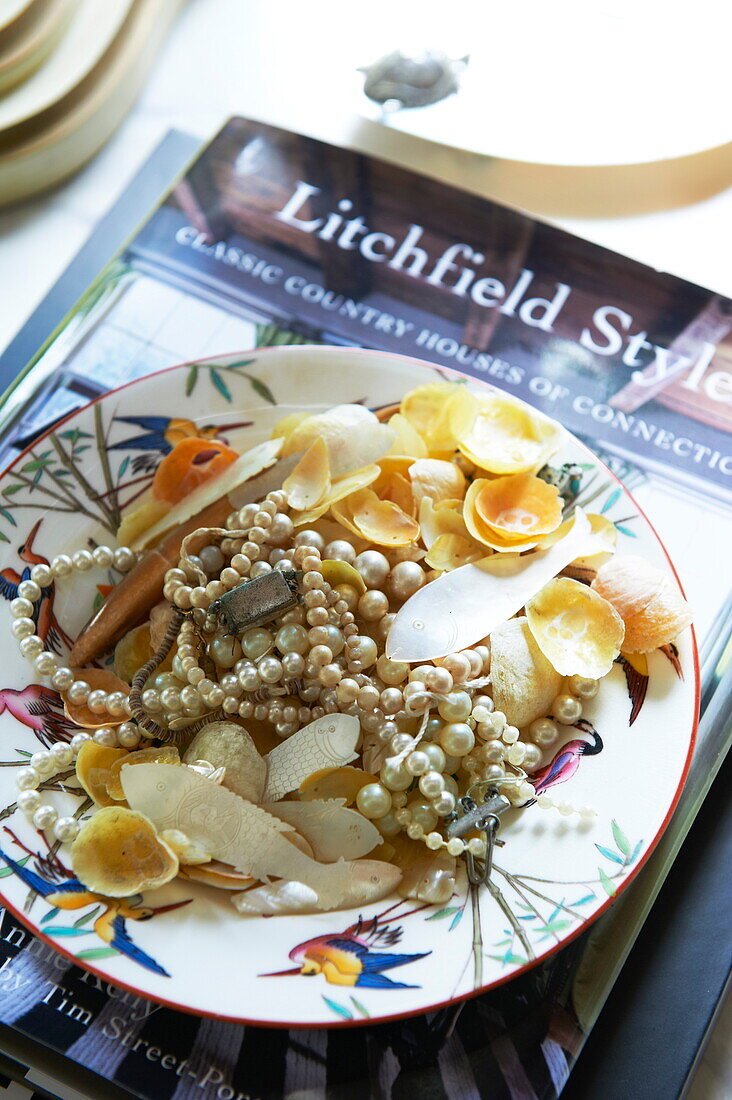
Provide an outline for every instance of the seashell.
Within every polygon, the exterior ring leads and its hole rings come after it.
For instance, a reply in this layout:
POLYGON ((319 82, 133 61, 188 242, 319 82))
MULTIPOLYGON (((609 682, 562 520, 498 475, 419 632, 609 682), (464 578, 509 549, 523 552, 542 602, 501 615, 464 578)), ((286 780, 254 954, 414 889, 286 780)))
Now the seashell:
POLYGON ((362 767, 344 766, 321 769, 312 773, 301 782, 298 793, 303 801, 330 799, 342 799, 347 806, 355 803, 358 793, 364 785, 377 781, 377 777, 368 773, 362 767))
POLYGON ((178 828, 217 858, 242 872, 263 880, 273 876, 304 883, 316 892, 318 909, 330 909, 340 904, 358 878, 360 863, 341 860, 331 864, 319 863, 297 849, 283 834, 293 833, 292 827, 252 803, 198 775, 189 768, 175 768, 157 764, 143 764, 123 771, 122 780, 128 804, 146 815, 161 829, 178 828))
POLYGON ((465 496, 466 482, 464 474, 455 462, 432 458, 424 458, 413 462, 409 468, 409 476, 415 501, 420 504, 425 497, 430 498, 435 505, 447 500, 461 499, 465 496))
MULTIPOLYGON (((284 442, 280 439, 266 441, 245 452, 213 478, 206 481, 180 500, 157 522, 150 527, 133 543, 128 544, 135 550, 145 549, 155 544, 166 534, 174 528, 185 523, 253 478, 274 465, 281 452, 284 442)), ((241 507, 232 500, 223 517, 230 512, 232 507, 241 507)), ((270 488, 279 487, 282 479, 278 479, 277 485, 270 488)), ((270 490, 266 489, 256 499, 270 490)))
POLYGON ((126 749, 103 746, 91 740, 84 743, 77 756, 75 765, 76 777, 86 793, 99 806, 111 806, 115 802, 108 790, 112 764, 126 759, 129 754, 126 749))
POLYGON ((428 450, 425 441, 410 421, 400 413, 395 413, 388 421, 388 425, 395 433, 396 438, 389 452, 390 455, 405 456, 415 459, 426 458, 428 454, 428 450))
POLYGON ((322 574, 325 580, 333 587, 343 584, 348 584, 355 588, 360 595, 366 591, 366 585, 360 573, 350 564, 341 560, 326 559, 322 563, 322 574))
MULTIPOLYGON (((555 669, 564 676, 578 675, 598 679, 609 673, 623 643, 625 629, 623 621, 613 605, 587 586, 568 578, 556 578, 550 582, 526 604, 526 614, 529 627, 539 647, 555 669)), ((496 651, 492 650, 492 668, 496 651)))
POLYGON ((297 411, 286 415, 277 422, 271 432, 270 437, 273 439, 281 437, 286 440, 295 429, 300 424, 310 416, 309 412, 301 411, 297 411))
POLYGON ((317 860, 325 862, 333 862, 339 859, 355 860, 365 855, 380 843, 381 835, 376 827, 358 811, 345 808, 342 799, 331 800, 283 801, 270 804, 264 803, 263 808, 273 815, 293 826, 309 843, 317 860))
POLYGON ((200 759, 189 762, 185 762, 184 766, 194 771, 203 777, 217 783, 222 783, 225 776, 226 771, 225 767, 215 767, 211 762, 200 759))
POLYGON ((225 771, 223 782, 226 787, 247 800, 258 803, 263 796, 267 775, 267 764, 256 748, 250 734, 242 726, 230 721, 219 721, 206 724, 195 736, 184 754, 184 761, 189 764, 198 761, 207 761, 216 769, 224 767, 225 771))
POLYGON ((463 513, 466 524, 473 538, 497 551, 513 550, 518 551, 532 549, 542 537, 558 528, 562 519, 562 501, 556 488, 531 474, 525 473, 498 477, 492 480, 476 479, 468 489, 465 499, 463 513))
POLYGON ((573 517, 556 532, 552 545, 525 555, 510 553, 494 555, 445 573, 412 596, 397 613, 386 641, 386 657, 410 663, 428 661, 469 647, 512 616, 553 577, 578 556, 595 552, 605 545, 602 536, 592 533, 589 522, 581 508, 577 508, 573 517))
POLYGON ((607 549, 593 555, 578 558, 571 565, 577 568, 595 571, 613 556, 614 550, 617 543, 618 533, 614 524, 605 516, 594 513, 587 513, 587 517, 594 532, 602 536, 605 540, 607 549))
POLYGON ((451 409, 452 401, 464 388, 460 383, 434 382, 418 387, 406 394, 401 401, 400 412, 411 424, 424 440, 429 452, 453 452, 456 448, 456 440, 451 421, 451 409))
POLYGON ((537 471, 560 448, 566 434, 561 425, 524 404, 503 394, 496 393, 476 395, 462 387, 460 393, 452 400, 450 408, 450 423, 460 452, 482 469, 495 474, 512 474, 537 471))
POLYGON ((141 814, 119 806, 102 808, 83 824, 71 847, 71 862, 74 873, 89 890, 110 897, 126 897, 166 884, 178 874, 179 862, 174 852, 160 840, 151 821, 141 814))
POLYGON ((299 423, 285 440, 282 452, 283 457, 306 450, 315 440, 322 439, 329 451, 331 475, 336 479, 376 462, 389 451, 396 438, 394 431, 387 425, 381 424, 373 413, 362 405, 344 404, 332 408, 322 413, 311 415, 299 423))
POLYGON ((662 570, 635 556, 621 556, 601 565, 592 584, 592 589, 611 603, 625 623, 625 638, 622 649, 630 653, 645 653, 673 641, 692 621, 691 609, 678 590, 673 580, 662 570))
POLYGON ((432 852, 422 846, 422 852, 408 867, 404 868, 398 891, 402 897, 415 899, 430 904, 444 904, 455 894, 456 882, 456 859, 443 849, 432 852))
MULTIPOLYGON (((321 912, 323 907, 316 891, 304 883, 294 880, 289 880, 254 888, 232 897, 232 901, 239 912, 268 915, 321 912)), ((345 909, 367 905, 380 900, 393 892, 401 880, 401 871, 392 864, 374 860, 361 860, 352 862, 350 879, 341 890, 337 899, 329 906, 329 910, 345 909)))
POLYGON ((138 670, 152 658, 154 650, 151 644, 150 629, 149 623, 145 623, 127 632, 120 640, 114 649, 113 668, 116 675, 122 680, 129 684, 138 670))
POLYGON ((490 634, 492 694, 496 708, 505 714, 509 723, 523 729, 536 719, 547 714, 562 685, 562 678, 542 652, 528 627, 527 619, 522 616, 501 624, 490 634))
POLYGON ((420 503, 419 518, 421 539, 427 549, 431 548, 434 543, 442 534, 458 535, 469 540, 470 534, 467 528, 462 513, 464 503, 460 500, 445 500, 436 505, 430 497, 424 497, 420 503))
POLYGON ((365 488, 375 482, 380 475, 381 471, 378 465, 372 464, 343 477, 334 479, 329 492, 323 500, 315 507, 292 515, 295 527, 310 526, 320 520, 333 505, 361 489, 365 488))
POLYGON ((329 452, 323 438, 318 438, 310 446, 287 478, 283 481, 282 488, 286 495, 289 506, 293 509, 302 511, 313 508, 326 497, 331 487, 329 452))
MULTIPOLYGON (((72 703, 63 692, 64 710, 68 718, 82 728, 91 729, 96 729, 108 726, 116 726, 126 720, 126 715, 115 717, 110 716, 106 711, 100 715, 90 710, 86 703, 72 703)), ((95 668, 71 668, 75 680, 82 680, 88 684, 91 690, 102 690, 109 693, 121 693, 128 696, 130 688, 129 684, 123 681, 111 670, 95 668)))
POLYGON ((174 506, 205 484, 215 479, 239 458, 238 453, 220 441, 185 436, 159 462, 150 488, 153 499, 166 501, 174 506))
POLYGON ((166 830, 159 834, 160 840, 170 848, 177 857, 181 865, 190 866, 204 864, 211 861, 210 853, 206 852, 200 845, 192 841, 181 830, 166 830))
MULTIPOLYGON (((109 772, 106 781, 106 789, 110 798, 115 801, 123 801, 125 797, 120 778, 121 768, 129 765, 131 766, 143 763, 163 763, 171 765, 180 765, 180 757, 177 747, 170 745, 162 745, 158 747, 150 747, 125 753, 109 765, 109 772)), ((77 775, 78 773, 78 758, 77 760, 77 775)))
POLYGON ((455 569, 485 557, 485 547, 481 546, 471 539, 457 534, 445 534, 439 536, 433 543, 425 558, 426 563, 433 569, 443 572, 455 569))
POLYGON ((390 501, 383 501, 370 489, 362 489, 346 498, 332 509, 333 515, 342 525, 355 534, 377 545, 391 547, 409 545, 419 537, 419 523, 390 501))
POLYGON ((204 864, 195 864, 181 865, 179 869, 179 877, 200 882, 215 888, 233 891, 238 891, 257 881, 252 877, 237 871, 229 865, 213 859, 204 864))
POLYGON ((145 532, 158 523, 170 512, 173 506, 170 502, 150 498, 141 502, 133 509, 126 512, 117 531, 117 544, 132 546, 141 540, 145 532))
POLYGON ((358 756, 355 750, 360 734, 360 723, 355 717, 343 714, 327 714, 305 726, 274 748, 265 758, 267 765, 267 781, 263 799, 269 802, 275 801, 288 792, 296 790, 303 781, 314 772, 325 767, 347 764, 358 756))

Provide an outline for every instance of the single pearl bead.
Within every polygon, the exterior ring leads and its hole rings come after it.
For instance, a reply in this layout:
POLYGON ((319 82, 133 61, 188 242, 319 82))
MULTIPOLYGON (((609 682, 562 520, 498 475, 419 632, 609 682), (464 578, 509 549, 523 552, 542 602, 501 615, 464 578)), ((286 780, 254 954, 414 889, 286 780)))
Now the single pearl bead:
POLYGON ((430 800, 438 798, 445 788, 445 781, 443 776, 435 770, 430 770, 420 777, 419 782, 419 789, 424 796, 430 800))
POLYGON ((40 750, 32 755, 30 759, 30 766, 36 770, 42 776, 47 776, 54 772, 56 767, 54 759, 50 751, 46 750, 40 750))
POLYGON ((134 552, 127 547, 119 547, 114 552, 114 568, 118 571, 123 572, 127 572, 132 569, 136 562, 136 556, 134 552))
POLYGON ((445 789, 437 798, 433 800, 431 804, 438 816, 443 817, 453 812, 456 805, 456 800, 454 795, 445 789))
POLYGON ((37 602, 40 598, 41 594, 41 590, 38 584, 31 580, 20 581, 17 592, 19 597, 33 603, 37 602))
POLYGON ((70 702, 76 704, 83 704, 89 696, 91 691, 89 684, 82 680, 75 680, 68 690, 67 695, 70 702))
POLYGON ((332 663, 324 666, 320 669, 319 678, 321 683, 328 687, 335 687, 340 681, 343 674, 341 668, 336 664, 332 663))
POLYGON ((294 529, 293 523, 289 516, 282 513, 278 513, 272 519, 269 529, 269 541, 274 545, 278 546, 291 541, 294 529))
POLYGON ((375 634, 378 639, 382 641, 385 641, 396 617, 395 613, 389 613, 382 618, 376 625, 375 630, 375 634))
POLYGON ((425 582, 425 572, 417 562, 404 561, 395 565, 391 571, 388 580, 388 590, 397 601, 406 601, 420 589, 425 582))
POLYGON ((58 666, 59 660, 56 655, 48 651, 44 651, 36 657, 34 662, 37 672, 43 676, 50 676, 55 672, 58 666))
POLYGON ((113 550, 109 546, 99 545, 92 552, 93 564, 100 568, 108 568, 113 564, 114 556, 113 550))
POLYGON ((424 751, 418 749, 411 752, 405 760, 405 766, 412 776, 418 777, 431 770, 432 766, 429 755, 424 751))
POLYGON ((136 748, 139 744, 141 740, 141 734, 139 729, 133 722, 123 722, 117 729, 117 739, 120 746, 125 748, 132 749, 136 748))
POLYGON ((426 800, 420 799, 410 803, 409 808, 411 816, 411 821, 421 826, 425 833, 427 833, 434 829, 438 819, 438 815, 431 803, 426 800))
POLYGON ((17 597, 10 602, 10 610, 12 618, 28 618, 33 615, 34 605, 31 601, 21 597, 17 597))
POLYGON ((407 827, 406 832, 408 837, 415 840, 421 840, 424 836, 424 830, 422 826, 415 822, 411 822, 407 827))
POLYGON ((438 662, 451 673, 456 683, 462 682, 470 677, 470 660, 463 653, 454 653, 446 656, 438 662))
POLYGON ((242 657, 242 648, 237 638, 230 636, 216 635, 208 645, 208 652, 215 664, 221 668, 232 668, 242 657))
POLYGON ((465 849, 465 842, 460 838, 454 837, 448 841, 446 846, 448 854, 456 857, 462 854, 465 849))
POLYGON ((94 731, 93 737, 93 741, 98 744, 107 747, 114 748, 118 746, 118 743, 116 730, 111 727, 102 727, 94 731))
POLYGON ((425 839, 425 845, 429 850, 436 851, 440 849, 443 845, 443 839, 440 833, 433 831, 428 834, 425 839))
POLYGON ((521 765, 527 772, 531 772, 538 768, 542 760, 542 754, 540 749, 534 744, 526 744, 524 747, 524 756, 521 765))
POLYGON ((245 554, 237 553, 231 560, 231 567, 235 569, 239 574, 241 576, 247 576, 251 567, 251 561, 245 554))
MULTIPOLYGON (((161 710, 162 706, 160 699, 159 692, 155 689, 146 689, 141 696, 141 704, 145 710, 151 713, 155 713, 161 710)), ((203 678, 203 670, 198 670, 201 674, 203 678)))
POLYGON ((272 571, 272 568, 267 561, 254 561, 250 570, 250 577, 255 578, 266 574, 272 571))
POLYGON ((370 819, 379 819, 389 812, 392 806, 392 798, 388 789, 382 783, 369 783, 360 789, 357 796, 356 803, 358 810, 366 817, 370 819))
POLYGON ((11 635, 18 640, 22 640, 35 635, 35 624, 33 620, 27 616, 23 618, 16 618, 11 625, 11 635))
POLYGON ((101 714, 105 712, 107 703, 108 693, 101 689, 95 689, 90 691, 86 700, 86 706, 93 714, 101 714))
POLYGON ((403 695, 399 688, 391 687, 393 688, 386 688, 381 692, 380 699, 380 706, 384 713, 390 715, 396 714, 402 709, 403 703, 403 695))
POLYGON ((22 656, 29 660, 35 660, 44 650, 44 644, 41 638, 36 635, 32 634, 21 639, 19 645, 19 650, 22 656))
POLYGON ((581 699, 590 699, 595 697, 599 689, 599 680, 578 675, 574 675, 569 678, 568 685, 569 691, 574 695, 581 699))
POLYGON ((474 679, 478 677, 482 674, 483 663, 482 659, 475 650, 467 649, 462 652, 462 655, 468 659, 470 667, 469 679, 474 679))
POLYGON ((510 747, 507 756, 507 758, 510 763, 516 766, 520 766, 524 763, 526 748, 522 742, 518 741, 510 747))
POLYGON ((261 627, 256 627, 247 631, 243 636, 241 640, 241 648, 245 656, 253 660, 257 660, 265 655, 272 647, 274 643, 273 637, 269 631, 261 627))
POLYGON ((359 690, 357 698, 358 706, 365 711, 370 711, 377 707, 380 699, 380 692, 371 684, 367 683, 359 690))
POLYGON ((428 670, 425 676, 425 683, 427 688, 431 691, 440 694, 446 694, 452 691, 454 683, 453 678, 448 669, 436 666, 428 670))
POLYGON ((491 653, 489 644, 481 644, 474 647, 474 651, 481 658, 482 664, 482 673, 487 674, 490 670, 491 653))
POLYGON ((295 564, 290 557, 281 557, 275 564, 275 570, 286 572, 295 570, 295 564))
POLYGON ((68 690, 73 682, 73 673, 69 668, 63 667, 58 669, 53 675, 51 679, 51 684, 53 688, 60 692, 68 690))
POLYGON ((18 796, 17 801, 18 808, 25 813, 31 815, 38 809, 41 804, 41 795, 37 790, 27 789, 21 791, 18 796))
POLYGON ((396 791, 407 790, 413 781, 413 777, 402 764, 395 766, 388 762, 382 768, 380 774, 381 781, 386 788, 392 791, 396 791))
POLYGON ((390 567, 387 557, 378 551, 367 550, 357 556, 354 560, 353 565, 361 575, 367 588, 374 589, 381 588, 385 582, 390 571, 390 567))
POLYGON ((580 806, 578 811, 581 817, 588 820, 593 818, 597 816, 596 810, 590 805, 585 804, 580 806))
POLYGON ((58 817, 58 813, 54 807, 50 805, 41 805, 35 812, 33 816, 33 824, 38 830, 43 831, 52 827, 55 823, 58 817))
POLYGON ((345 639, 341 630, 333 624, 329 624, 322 628, 325 632, 325 643, 329 647, 336 657, 343 651, 345 644, 345 639))
POLYGON ((402 732, 398 732, 391 738, 390 745, 391 752, 396 756, 405 751, 410 749, 413 743, 413 739, 410 734, 402 732))
POLYGON ((223 554, 218 546, 212 544, 202 547, 198 554, 198 557, 205 572, 211 575, 218 574, 224 566, 225 560, 223 554))
POLYGON ((312 547, 322 552, 324 550, 325 542, 324 538, 316 531, 312 529, 305 529, 298 532, 294 537, 293 541, 295 547, 312 547))
POLYGON ((519 731, 516 726, 506 725, 504 728, 501 736, 504 743, 508 745, 513 745, 519 740, 519 731))
POLYGON ((407 807, 399 807, 395 812, 394 816, 398 824, 403 827, 409 825, 411 822, 411 808, 407 807))
POLYGON ((445 725, 440 735, 440 744, 446 754, 454 756, 464 756, 471 751, 475 743, 475 737, 470 727, 465 722, 456 722, 445 725))
POLYGON ((350 648, 350 658, 351 660, 360 662, 362 668, 368 668, 376 662, 378 655, 378 648, 376 642, 366 635, 360 635, 356 646, 350 648))
POLYGON ((290 653, 305 654, 309 647, 309 639, 308 632, 303 626, 292 623, 280 627, 275 636, 275 645, 282 654, 290 653))
POLYGON ((489 764, 500 763, 504 760, 506 751, 505 745, 499 740, 492 739, 484 742, 479 751, 479 759, 483 762, 489 764))
POLYGON ((53 572, 49 565, 42 563, 38 563, 31 568, 30 579, 42 588, 50 586, 53 580, 53 572))
POLYGON ((396 686, 402 684, 407 679, 409 672, 409 667, 406 663, 391 660, 382 654, 378 659, 376 665, 376 670, 377 674, 384 683, 389 686, 396 686))
POLYGON ((82 825, 73 817, 68 816, 57 819, 54 828, 54 834, 55 838, 63 843, 73 841, 79 832, 82 825))
POLYGON ((377 819, 374 823, 382 835, 387 837, 397 835, 401 830, 401 825, 397 822, 393 812, 390 811, 377 819))
POLYGON ((69 765, 73 761, 74 753, 71 745, 64 742, 57 742, 50 748, 50 753, 57 768, 63 768, 69 765))
POLYGON ((472 702, 470 697, 467 692, 457 691, 447 695, 438 702, 438 711, 441 717, 448 722, 463 722, 468 718, 471 712, 472 702))
POLYGON ((482 774, 482 779, 487 782, 498 783, 505 779, 505 773, 504 768, 497 764, 492 764, 483 769, 482 774))
POLYGON ((258 662, 257 669, 259 675, 262 681, 267 684, 273 684, 279 682, 283 676, 283 669, 282 662, 277 658, 273 656, 265 656, 258 662))
POLYGON ((91 735, 84 731, 78 731, 72 738, 70 742, 71 748, 76 756, 84 744, 91 740, 91 735))
POLYGON ((355 551, 351 543, 344 539, 338 539, 328 543, 323 550, 323 558, 329 560, 338 560, 343 561, 349 564, 353 564, 356 556, 355 551))
POLYGON ((474 837, 469 840, 467 844, 467 849, 475 858, 484 858, 486 853, 486 843, 482 838, 474 837))
POLYGON ((20 768, 16 774, 16 785, 19 790, 32 790, 36 789, 41 780, 41 774, 33 767, 28 766, 20 768))
POLYGON ((445 771, 446 765, 446 755, 439 744, 431 743, 425 743, 424 741, 420 743, 420 748, 428 758, 430 763, 430 769, 441 773, 445 771))
POLYGON ((56 556, 51 563, 51 569, 55 578, 62 578, 68 576, 72 571, 72 560, 68 555, 62 554, 56 556))
POLYGON ((553 717, 562 724, 570 725, 577 721, 582 715, 582 705, 580 701, 573 696, 568 694, 561 694, 556 697, 551 708, 553 717))
POLYGON ((358 613, 362 619, 368 622, 375 622, 384 616, 389 611, 389 605, 387 596, 381 591, 377 589, 369 589, 359 598, 357 609, 358 613))
POLYGON ((346 677, 341 680, 336 689, 336 696, 340 705, 348 705, 355 702, 359 695, 360 689, 358 683, 350 677, 346 677))
POLYGON ((483 705, 474 705, 470 716, 479 724, 490 720, 491 712, 483 705))

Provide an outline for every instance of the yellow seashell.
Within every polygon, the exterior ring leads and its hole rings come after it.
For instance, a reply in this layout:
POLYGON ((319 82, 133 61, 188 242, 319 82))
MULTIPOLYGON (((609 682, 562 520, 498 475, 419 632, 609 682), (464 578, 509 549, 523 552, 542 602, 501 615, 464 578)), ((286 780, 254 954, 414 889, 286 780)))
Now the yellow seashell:
POLYGON ((286 495, 288 504, 292 509, 302 511, 314 508, 326 497, 331 487, 329 452, 324 440, 320 438, 314 441, 283 483, 282 488, 286 495))
POLYGON ((131 545, 155 524, 162 520, 173 507, 169 501, 157 500, 151 498, 140 503, 131 511, 125 513, 117 532, 117 545, 131 545))
POLYGON ((191 840, 183 831, 176 829, 171 829, 160 832, 160 840, 172 850, 178 859, 181 865, 194 866, 209 863, 212 857, 199 843, 191 840))
POLYGON ((112 800, 120 802, 124 801, 125 797, 120 778, 120 773, 123 766, 145 763, 165 763, 173 765, 180 765, 180 757, 177 747, 170 745, 162 745, 129 752, 111 762, 106 783, 107 792, 112 800))
POLYGON ((84 743, 77 756, 75 767, 77 779, 87 794, 97 805, 110 806, 114 801, 108 790, 108 783, 112 776, 111 768, 114 763, 124 761, 130 755, 126 749, 103 746, 91 740, 84 743))
POLYGON ((456 439, 451 423, 451 400, 465 388, 461 383, 433 382, 416 388, 405 395, 400 406, 401 413, 410 423, 425 441, 429 452, 450 452, 456 450, 456 439))
POLYGON ((427 496, 436 504, 446 500, 463 499, 466 489, 466 479, 456 462, 430 458, 416 460, 409 468, 409 478, 411 482, 413 495, 418 504, 427 496))
POLYGON ((490 633, 492 694, 496 708, 504 713, 510 723, 523 729, 536 719, 547 714, 553 701, 561 689, 562 677, 555 669, 539 647, 530 630, 526 617, 511 618, 490 633))
POLYGON ((412 458, 426 458, 428 454, 428 449, 424 440, 412 423, 402 413, 396 413, 388 420, 388 424, 395 433, 396 439, 389 452, 390 455, 404 456, 412 458))
POLYGON ((127 632, 115 646, 113 665, 114 672, 120 679, 130 683, 136 673, 153 656, 153 649, 151 644, 149 623, 145 623, 127 632))
POLYGON ((383 501, 370 489, 364 489, 352 494, 332 509, 334 516, 352 532, 378 545, 395 547, 407 545, 415 541, 419 536, 419 523, 391 501, 383 501))
POLYGON ((565 436, 564 430, 559 424, 506 395, 496 393, 476 395, 463 388, 450 404, 451 426, 459 451, 482 469, 494 474, 511 474, 538 471, 559 448, 565 436))
POLYGON ((433 543, 425 558, 425 562, 433 569, 441 571, 448 571, 478 560, 486 556, 485 548, 474 541, 459 534, 441 534, 433 543))
POLYGON ((325 498, 315 507, 301 512, 294 513, 292 517, 295 527, 309 526, 321 519, 332 505, 347 497, 353 493, 374 483, 380 475, 381 471, 378 465, 372 464, 339 478, 334 478, 329 491, 325 498))
POLYGON ((529 627, 540 649, 558 673, 565 676, 576 675, 599 679, 609 672, 623 645, 625 629, 622 619, 611 603, 583 584, 567 578, 555 578, 542 588, 526 605, 526 614, 529 627))
POLYGON ((83 824, 71 848, 71 862, 75 874, 89 890, 111 897, 127 897, 145 890, 161 886, 172 880, 178 872, 179 862, 174 852, 160 840, 152 822, 144 815, 119 806, 111 806, 102 809, 83 824))
POLYGON ((279 420, 275 425, 270 434, 270 439, 281 438, 286 439, 298 426, 301 422, 307 419, 310 414, 303 412, 295 412, 287 415, 279 420))
POLYGON ((348 584, 355 588, 360 595, 366 591, 366 585, 360 573, 350 564, 341 560, 326 559, 322 563, 322 574, 324 578, 333 588, 342 584, 348 584))
POLYGON ((496 550, 517 551, 532 549, 546 535, 557 529, 562 521, 562 502, 557 490, 532 474, 517 474, 488 479, 476 479, 470 486, 466 495, 463 513, 468 530, 475 539, 496 550))
POLYGON ((625 623, 625 639, 622 649, 630 653, 645 653, 673 641, 692 621, 691 609, 671 578, 662 570, 634 555, 614 558, 600 567, 592 584, 592 589, 611 603, 625 623))
POLYGON ((337 799, 344 799, 346 807, 355 803, 357 796, 363 786, 378 781, 378 776, 371 775, 360 767, 346 766, 325 768, 314 772, 301 782, 299 789, 300 796, 303 801, 337 799))
POLYGON ((471 539, 462 514, 463 504, 462 500, 444 500, 437 505, 428 497, 424 497, 420 504, 419 519, 422 541, 428 550, 440 536, 450 534, 459 535, 466 539, 471 539))

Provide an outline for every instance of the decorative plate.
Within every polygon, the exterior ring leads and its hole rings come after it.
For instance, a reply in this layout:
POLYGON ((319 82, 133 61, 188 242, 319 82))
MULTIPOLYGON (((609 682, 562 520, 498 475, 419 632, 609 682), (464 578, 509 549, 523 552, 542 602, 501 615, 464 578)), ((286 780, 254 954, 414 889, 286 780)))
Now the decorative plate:
MULTIPOLYGON (((179 879, 157 892, 122 901, 68 893, 69 848, 48 845, 25 815, 15 809, 14 774, 33 752, 68 734, 58 695, 29 679, 29 668, 10 641, 9 601, 33 564, 81 547, 90 535, 109 543, 121 513, 149 483, 157 464, 170 447, 170 431, 223 436, 240 450, 262 441, 286 412, 357 401, 376 407, 397 402, 405 391, 435 376, 435 368, 396 356, 339 348, 282 347, 184 365, 131 384, 74 413, 24 453, 0 478, 0 616, 5 636, 0 724, 0 851, 12 860, 0 869, 2 900, 31 930, 63 954, 116 985, 184 1011, 274 1026, 329 1026, 380 1020, 426 1011, 504 982, 561 947, 608 907, 644 864, 669 819, 685 777, 693 742, 698 699, 697 657, 691 629, 667 652, 649 654, 647 690, 641 705, 634 670, 616 664, 576 728, 563 727, 562 763, 554 776, 571 803, 594 806, 596 818, 563 817, 556 809, 530 809, 503 826, 491 888, 471 893, 464 876, 448 905, 428 907, 394 897, 364 910, 269 918, 238 916, 226 893, 179 879)), ((585 473, 579 502, 609 517, 619 531, 620 547, 670 569, 661 542, 622 486, 583 445, 571 438, 557 460, 581 463, 585 473)), ((63 582, 42 605, 39 628, 60 654, 91 613, 89 577, 63 582)), ((73 813, 81 801, 52 779, 46 794, 64 814, 73 813)), ((97 575, 97 603, 119 578, 97 575)))

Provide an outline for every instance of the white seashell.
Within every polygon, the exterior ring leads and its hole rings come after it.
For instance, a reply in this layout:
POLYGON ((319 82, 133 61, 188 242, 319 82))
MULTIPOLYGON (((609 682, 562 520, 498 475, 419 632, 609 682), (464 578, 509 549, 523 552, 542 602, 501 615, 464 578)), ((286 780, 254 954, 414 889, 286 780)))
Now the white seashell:
POLYGON ((576 508, 574 517, 559 529, 559 536, 548 548, 524 555, 511 553, 497 554, 452 570, 421 589, 405 603, 397 614, 386 641, 387 658, 411 663, 429 661, 469 647, 490 633, 501 623, 510 618, 551 579, 576 558, 598 552, 606 548, 606 540, 598 533, 593 533, 587 517, 580 508, 576 508))
MULTIPOLYGON (((220 721, 210 723, 202 728, 196 735, 184 755, 184 761, 190 765, 201 761, 208 762, 213 766, 206 778, 212 778, 214 769, 225 769, 223 780, 225 785, 243 798, 259 803, 266 784, 267 766, 257 750, 248 732, 243 727, 232 722, 220 721)), ((201 774, 205 774, 200 768, 196 768, 201 774)))
POLYGON ((274 802, 285 794, 298 788, 301 782, 315 771, 348 763, 357 757, 355 749, 360 732, 360 724, 357 718, 342 714, 327 714, 305 726, 273 749, 265 758, 268 767, 267 782, 262 801, 274 802))
POLYGON ((396 440, 396 432, 386 424, 382 424, 370 410, 360 405, 344 404, 307 418, 299 423, 288 436, 283 449, 283 455, 287 456, 297 451, 304 451, 317 439, 323 439, 328 449, 330 457, 331 476, 337 478, 374 463, 385 455, 396 440))
POLYGON ((263 809, 294 827, 311 845, 316 859, 325 862, 334 862, 340 858, 354 860, 363 856, 383 841, 380 832, 372 823, 356 810, 345 808, 343 799, 322 800, 314 799, 306 802, 284 801, 263 805, 263 809))
MULTIPOLYGON (((255 888, 233 895, 231 899, 237 909, 242 913, 273 915, 277 914, 314 913, 323 910, 313 889, 300 882, 290 881, 270 884, 255 888)), ((380 900, 395 890, 401 880, 401 871, 392 864, 373 860, 360 860, 350 864, 352 874, 350 882, 342 892, 338 901, 331 905, 329 909, 344 909, 370 904, 380 900)))
POLYGON ((563 677, 554 669, 537 644, 528 626, 527 620, 524 616, 507 621, 499 626, 490 634, 492 694, 496 708, 504 713, 509 723, 523 729, 536 719, 549 713, 553 701, 560 691, 563 677))

